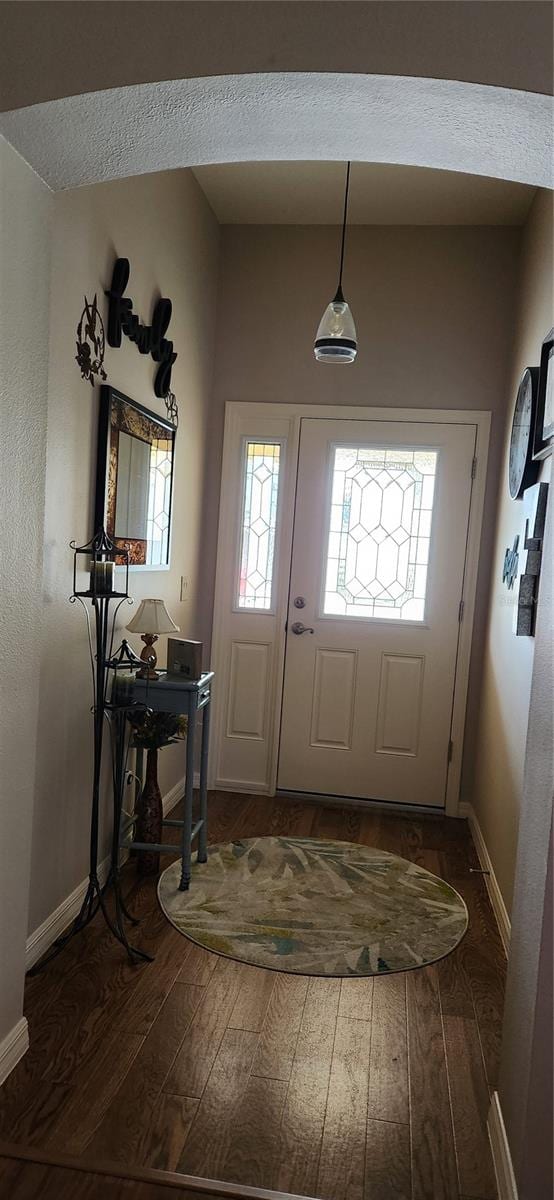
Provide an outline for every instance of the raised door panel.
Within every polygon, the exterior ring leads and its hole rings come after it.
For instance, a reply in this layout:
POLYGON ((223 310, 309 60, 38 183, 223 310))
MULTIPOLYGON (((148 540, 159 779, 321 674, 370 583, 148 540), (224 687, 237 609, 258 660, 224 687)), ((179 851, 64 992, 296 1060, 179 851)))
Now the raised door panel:
POLYGON ((357 655, 356 650, 341 650, 318 648, 316 652, 315 664, 310 745, 327 747, 343 750, 351 750, 355 694, 357 655))
POLYGON ((222 736, 220 745, 216 786, 231 790, 261 792, 267 791, 272 727, 275 648, 271 641, 251 638, 247 634, 243 637, 233 637, 230 642, 226 666, 220 678, 219 685, 222 710, 222 736))
POLYGON ((376 752, 380 754, 390 754, 416 756, 418 751, 424 669, 424 656, 413 656, 384 652, 382 656, 377 721, 376 752))
POLYGON ((246 739, 263 740, 265 733, 265 718, 267 706, 268 674, 270 647, 269 643, 243 642, 232 642, 227 717, 227 737, 246 739))

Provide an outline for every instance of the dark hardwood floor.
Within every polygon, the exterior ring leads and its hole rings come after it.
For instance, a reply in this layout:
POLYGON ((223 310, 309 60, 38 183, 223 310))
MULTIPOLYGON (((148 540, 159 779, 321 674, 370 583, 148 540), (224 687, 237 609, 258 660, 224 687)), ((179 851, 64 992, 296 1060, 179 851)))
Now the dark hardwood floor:
MULTIPOLYGON (((399 853, 449 880, 464 896, 470 912, 470 931, 455 952, 432 967, 372 980, 340 980, 281 975, 220 958, 188 942, 166 921, 157 904, 155 880, 136 881, 132 864, 125 869, 129 908, 142 919, 137 943, 156 953, 155 964, 132 967, 98 919, 39 975, 28 980, 26 1007, 30 1030, 31 1048, 0 1091, 0 1138, 7 1142, 85 1158, 89 1162, 131 1164, 336 1200, 496 1200, 496 1190, 486 1127, 490 1089, 496 1087, 506 960, 482 878, 468 869, 478 864, 466 822, 254 797, 214 794, 210 806, 210 841, 269 833, 344 838, 399 853)), ((25 1200, 51 1192, 24 1192, 25 1200)))

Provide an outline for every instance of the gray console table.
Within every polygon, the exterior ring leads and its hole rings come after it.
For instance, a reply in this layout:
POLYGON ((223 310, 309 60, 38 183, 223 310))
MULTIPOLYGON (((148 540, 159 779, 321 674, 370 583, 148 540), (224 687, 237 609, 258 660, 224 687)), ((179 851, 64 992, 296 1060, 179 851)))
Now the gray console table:
MULTIPOLYGON (((188 890, 191 878, 192 841, 198 836, 197 862, 207 862, 207 773, 209 741, 211 690, 214 672, 206 672, 198 680, 191 682, 173 678, 161 673, 158 680, 134 679, 131 690, 131 700, 142 702, 152 710, 188 716, 184 794, 184 820, 164 819, 162 825, 181 829, 181 856, 182 860, 180 890, 188 890), (195 747, 198 715, 202 711, 202 726, 199 791, 200 797, 200 818, 193 826, 192 819, 195 747)), ((120 825, 120 846, 130 849, 157 851, 163 853, 175 853, 175 846, 165 843, 145 843, 129 840, 125 835, 135 823, 137 817, 133 816, 120 825)))

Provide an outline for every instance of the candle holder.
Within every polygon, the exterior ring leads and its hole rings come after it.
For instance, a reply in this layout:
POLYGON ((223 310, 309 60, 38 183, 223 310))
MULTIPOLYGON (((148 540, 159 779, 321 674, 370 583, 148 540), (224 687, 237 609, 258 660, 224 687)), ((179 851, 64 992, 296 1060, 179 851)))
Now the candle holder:
POLYGON ((114 652, 115 627, 117 614, 123 603, 133 604, 128 592, 129 552, 116 547, 102 527, 89 542, 82 546, 70 543, 74 554, 72 603, 80 602, 86 614, 93 692, 92 704, 94 749, 90 837, 89 879, 86 893, 79 912, 67 932, 56 939, 50 952, 31 969, 30 974, 35 974, 56 956, 75 935, 85 928, 100 910, 112 934, 125 948, 132 962, 151 961, 153 957, 131 945, 127 937, 124 922, 139 923, 126 909, 121 893, 119 859, 121 804, 125 780, 128 742, 125 737, 126 715, 131 708, 147 711, 147 705, 131 700, 114 686, 108 699, 109 678, 117 679, 117 673, 138 669, 144 665, 125 639, 114 652), (100 788, 105 721, 114 725, 115 735, 112 739, 114 812, 110 871, 105 883, 101 885, 98 875, 100 788), (80 558, 89 559, 89 586, 85 589, 77 587, 80 558), (116 559, 124 574, 120 590, 114 588, 116 559), (110 888, 113 892, 114 904, 112 913, 107 907, 106 894, 110 888), (93 631, 87 601, 91 601, 94 618, 93 631))

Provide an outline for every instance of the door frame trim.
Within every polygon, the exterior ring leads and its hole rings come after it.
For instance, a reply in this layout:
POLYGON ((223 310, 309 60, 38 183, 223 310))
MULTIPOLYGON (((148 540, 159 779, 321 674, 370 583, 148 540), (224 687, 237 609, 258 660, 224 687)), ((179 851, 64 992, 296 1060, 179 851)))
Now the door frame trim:
MULTIPOLYGON (((444 813, 458 817, 465 722, 478 570, 484 507, 491 420, 490 411, 394 408, 230 401, 226 403, 212 641, 212 665, 217 677, 223 680, 225 656, 225 592, 228 568, 224 551, 229 542, 230 522, 237 510, 237 497, 232 493, 236 465, 231 458, 238 426, 247 418, 255 425, 259 419, 263 436, 263 421, 279 419, 288 421, 290 430, 287 456, 289 465, 281 507, 280 554, 282 563, 291 561, 294 509, 301 421, 307 417, 319 419, 386 421, 473 425, 476 429, 476 468, 473 475, 463 583, 463 618, 460 622, 451 724, 452 754, 448 769, 445 804, 444 813), (294 462, 296 470, 289 470, 294 462)), ((224 708, 217 686, 215 690, 212 745, 210 754, 209 787, 221 790, 276 794, 279 732, 284 679, 285 625, 288 607, 288 589, 281 588, 276 613, 280 635, 276 642, 275 684, 273 724, 270 746, 270 761, 267 781, 255 784, 221 778, 217 767, 223 730, 224 708)))

